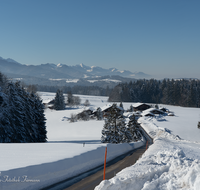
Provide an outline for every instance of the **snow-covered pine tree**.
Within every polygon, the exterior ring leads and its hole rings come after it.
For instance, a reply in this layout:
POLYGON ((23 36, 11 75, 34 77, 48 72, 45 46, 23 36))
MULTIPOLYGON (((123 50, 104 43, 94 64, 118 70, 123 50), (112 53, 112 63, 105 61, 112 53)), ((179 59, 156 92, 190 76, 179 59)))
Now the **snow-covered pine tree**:
POLYGON ((34 119, 32 117, 32 108, 29 102, 30 97, 29 97, 27 92, 25 90, 20 84, 20 82, 16 82, 15 85, 17 93, 20 98, 23 109, 22 111, 23 115, 23 121, 25 136, 24 134, 25 142, 34 142, 33 138, 32 137, 34 134, 32 128, 32 122, 34 122, 34 119))
POLYGON ((26 129, 28 132, 27 137, 28 135, 28 142, 37 142, 37 135, 38 131, 36 130, 38 130, 37 126, 35 126, 36 119, 35 117, 34 108, 35 110, 34 102, 33 100, 28 92, 24 92, 25 109, 26 115, 26 121, 24 121, 25 123, 26 129))
POLYGON ((73 96, 71 92, 72 91, 68 92, 67 97, 67 104, 70 106, 74 104, 73 97, 73 96))
POLYGON ((130 110, 128 111, 133 112, 134 110, 134 109, 132 105, 130 106, 130 110))
POLYGON ((34 102, 34 111, 33 109, 35 121, 34 126, 36 130, 37 127, 37 138, 35 142, 46 142, 47 138, 46 133, 47 135, 46 126, 46 121, 45 123, 46 119, 44 113, 44 105, 42 104, 42 100, 40 100, 40 99, 37 95, 33 94, 31 94, 31 96, 34 102))
POLYGON ((60 95, 59 93, 60 97, 60 106, 61 110, 64 110, 65 108, 65 98, 63 94, 63 92, 64 91, 60 90, 60 95))
MULTIPOLYGON (((11 118, 11 116, 9 116, 9 110, 8 99, 7 95, 0 91, 0 143, 8 143, 12 142, 12 138, 14 134, 13 130, 10 124, 9 118, 11 118)), ((1 86, 0 89, 1 91, 1 86)))
POLYGON ((126 127, 125 119, 123 115, 119 115, 117 119, 117 126, 119 130, 118 134, 119 132, 119 143, 123 143, 127 142, 126 131, 127 130, 126 127))
POLYGON ((119 106, 124 109, 123 104, 121 101, 119 106))
POLYGON ((101 142, 104 143, 117 143, 124 142, 124 138, 125 124, 123 117, 120 114, 117 108, 117 105, 115 104, 114 103, 110 109, 110 113, 106 119, 105 118, 105 123, 102 132, 101 142))
POLYGON ((54 104, 54 109, 57 110, 64 110, 65 108, 65 102, 64 98, 63 93, 62 91, 58 89, 56 93, 54 104))
MULTIPOLYGON (((24 107, 25 115, 24 125, 26 126, 27 136, 27 142, 44 142, 39 140, 38 141, 40 134, 40 129, 38 123, 38 113, 39 115, 36 105, 36 100, 38 96, 32 92, 31 94, 23 89, 22 90, 22 98, 24 103, 25 103, 24 107)), ((42 105, 42 106, 44 105, 40 102, 42 105)))
POLYGON ((14 83, 10 82, 9 84, 5 76, 0 73, 0 142, 9 143, 32 142, 45 142, 47 137, 46 136, 46 130, 44 112, 44 108, 41 100, 37 96, 33 94, 31 95, 27 92, 22 87, 19 82, 14 83))
POLYGON ((113 104, 110 110, 110 114, 108 116, 105 120, 105 123, 103 127, 101 141, 103 143, 118 143, 118 138, 117 138, 118 134, 116 121, 118 116, 118 113, 116 109, 116 104, 113 104), (116 139, 113 139, 113 135, 116 138, 116 139))
POLYGON ((121 109, 121 113, 119 114, 123 115, 124 111, 123 103, 121 102, 119 106, 121 109))
POLYGON ((0 72, 0 83, 1 91, 4 92, 5 92, 7 84, 8 84, 8 80, 7 77, 0 72))
POLYGON ((24 109, 22 102, 22 100, 18 93, 17 88, 13 83, 9 83, 7 89, 7 91, 9 99, 9 110, 11 117, 12 118, 9 118, 11 126, 14 132, 14 136, 12 136, 12 141, 10 142, 17 143, 26 142, 26 132, 24 124, 24 117, 25 117, 23 109, 24 109))
POLYGON ((97 120, 102 120, 103 119, 103 115, 102 111, 100 107, 98 107, 97 110, 96 114, 97 118, 97 120))
POLYGON ((53 106, 55 110, 60 110, 60 90, 58 89, 56 93, 56 95, 54 101, 54 106, 53 106))
POLYGON ((138 140, 142 138, 140 137, 142 137, 140 132, 139 129, 139 124, 136 119, 135 116, 136 115, 132 115, 129 120, 128 124, 127 125, 126 138, 127 136, 127 142, 133 141, 137 141, 138 140))

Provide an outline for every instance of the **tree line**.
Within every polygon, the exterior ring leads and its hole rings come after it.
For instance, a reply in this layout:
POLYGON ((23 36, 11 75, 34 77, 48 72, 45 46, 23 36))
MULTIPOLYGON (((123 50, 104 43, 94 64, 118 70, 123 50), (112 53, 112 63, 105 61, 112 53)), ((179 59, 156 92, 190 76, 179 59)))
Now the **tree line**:
POLYGON ((148 80, 142 79, 144 80, 139 80, 132 82, 132 81, 128 83, 122 83, 116 86, 112 91, 109 96, 109 101, 114 102, 140 102, 153 103, 160 104, 160 103, 164 104, 181 106, 190 107, 200 107, 200 80, 191 79, 189 80, 184 79, 176 80, 172 79, 156 80, 154 79, 148 80))
POLYGON ((44 113, 44 107, 38 95, 32 92, 28 92, 18 81, 14 83, 9 81, 1 72, 0 75, 0 143, 14 143, 37 142, 45 142, 47 138, 46 133, 47 133, 45 124, 46 125, 44 113))
POLYGON ((35 85, 38 91, 53 92, 57 92, 58 87, 64 93, 72 92, 70 93, 75 94, 87 95, 102 96, 109 96, 109 95, 112 90, 113 89, 108 87, 110 86, 107 86, 107 88, 103 88, 98 86, 83 86, 77 85, 72 87, 68 86, 55 86, 39 85, 35 85))

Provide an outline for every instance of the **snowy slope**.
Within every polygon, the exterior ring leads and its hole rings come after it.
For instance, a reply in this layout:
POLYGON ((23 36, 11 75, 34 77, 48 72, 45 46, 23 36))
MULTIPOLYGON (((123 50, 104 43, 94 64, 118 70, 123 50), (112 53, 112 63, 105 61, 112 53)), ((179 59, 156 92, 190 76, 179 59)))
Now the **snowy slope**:
POLYGON ((152 118, 150 117, 143 117, 139 119, 143 128, 154 138, 154 144, 150 146, 148 150, 143 154, 142 158, 138 160, 136 164, 121 171, 112 179, 101 182, 100 185, 95 188, 95 190, 132 190, 134 185, 134 190, 199 190, 200 188, 200 131, 197 127, 197 123, 199 116, 200 109, 194 108, 186 108, 171 106, 164 106, 166 107, 174 112, 175 116, 173 117, 169 116, 152 118), (187 139, 180 139, 180 137, 187 139))
MULTIPOLYGON (((91 121, 71 123, 66 119, 70 117, 71 113, 80 113, 85 107, 83 106, 63 110, 65 111, 58 111, 47 109, 45 113, 47 120, 48 142, 46 143, 0 144, 0 190, 7 190, 13 189, 17 190, 30 189, 36 190, 76 175, 100 165, 103 164, 104 159, 105 147, 107 144, 100 144, 101 132, 104 122, 92 120, 91 121)), ((138 142, 138 143, 115 145, 108 145, 108 161, 126 152, 143 145, 144 142, 138 142)), ((80 96, 83 103, 88 98, 92 108, 106 105, 108 97, 80 96)), ((40 94, 45 103, 55 98, 55 93, 40 93, 40 94)))

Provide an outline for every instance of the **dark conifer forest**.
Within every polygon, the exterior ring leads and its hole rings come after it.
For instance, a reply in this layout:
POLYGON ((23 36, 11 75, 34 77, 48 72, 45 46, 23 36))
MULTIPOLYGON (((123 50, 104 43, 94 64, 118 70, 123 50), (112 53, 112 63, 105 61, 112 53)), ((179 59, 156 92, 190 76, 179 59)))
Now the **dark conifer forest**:
POLYGON ((15 83, 8 81, 4 75, 0 73, 0 143, 15 143, 38 142, 45 142, 47 138, 46 133, 47 133, 45 124, 46 125, 44 113, 44 107, 41 100, 36 94, 27 92, 20 84, 19 82, 15 82, 15 83))
POLYGON ((77 85, 72 87, 68 86, 50 86, 40 85, 36 85, 36 87, 38 91, 51 92, 57 92, 57 90, 58 88, 62 90, 63 93, 67 93, 70 92, 73 94, 87 95, 102 96, 109 96, 110 93, 112 89, 107 86, 107 88, 103 88, 98 86, 81 86, 77 85))
POLYGON ((142 102, 149 103, 164 104, 180 106, 191 107, 200 107, 200 80, 190 79, 191 80, 182 79, 176 80, 172 79, 156 80, 155 79, 147 80, 143 79, 145 80, 138 80, 133 82, 127 83, 122 83, 116 86, 111 92, 109 96, 109 101, 114 102, 142 102))

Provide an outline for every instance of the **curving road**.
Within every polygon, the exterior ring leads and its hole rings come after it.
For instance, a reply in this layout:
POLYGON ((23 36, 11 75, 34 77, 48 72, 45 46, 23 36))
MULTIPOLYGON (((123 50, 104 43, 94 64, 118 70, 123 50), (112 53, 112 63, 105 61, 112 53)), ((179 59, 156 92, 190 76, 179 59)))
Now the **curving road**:
MULTIPOLYGON (((85 173, 81 174, 80 175, 63 181, 58 183, 42 189, 43 190, 94 190, 94 189, 103 179, 103 165, 85 173)), ((138 160, 145 151, 147 147, 143 146, 130 152, 123 155, 111 161, 106 164, 106 174, 105 179, 109 179, 113 177, 119 172, 123 169, 132 165, 138 160)), ((144 129, 140 126, 140 130, 147 140, 147 145, 153 144, 153 140, 144 129)))
MULTIPOLYGON (((132 165, 136 162, 141 155, 145 152, 146 148, 147 147, 141 147, 143 148, 136 149, 136 150, 132 152, 132 154, 127 156, 123 159, 112 165, 106 168, 106 179, 109 179, 115 176, 115 174, 122 170, 123 169, 132 165)), ((64 190, 94 190, 94 189, 103 179, 103 170, 101 170, 96 173, 90 176, 85 178, 77 183, 67 188, 64 188, 64 190)))

